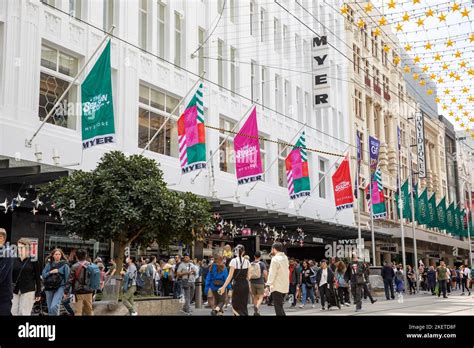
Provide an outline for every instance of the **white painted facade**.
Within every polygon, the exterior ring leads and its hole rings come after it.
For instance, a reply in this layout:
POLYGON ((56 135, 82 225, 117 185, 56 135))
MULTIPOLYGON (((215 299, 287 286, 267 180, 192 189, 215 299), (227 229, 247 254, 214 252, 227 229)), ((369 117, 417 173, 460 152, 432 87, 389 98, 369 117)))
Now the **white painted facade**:
MULTIPOLYGON (((112 13, 104 12, 108 5, 103 0, 47 1, 67 13, 61 12, 36 0, 0 0, 0 155, 36 162, 35 152, 42 152, 42 163, 53 164, 53 152, 59 155, 57 166, 87 170, 93 169, 102 155, 110 150, 120 150, 130 154, 142 153, 138 145, 139 121, 139 85, 147 86, 178 98, 182 97, 195 82, 200 71, 199 52, 193 59, 191 55, 199 46, 199 28, 205 28, 205 38, 215 26, 219 16, 218 10, 226 3, 224 13, 211 37, 203 47, 203 65, 207 78, 216 84, 204 81, 204 103, 206 110, 206 124, 219 128, 220 117, 237 122, 249 108, 252 91, 251 72, 254 67, 254 98, 266 107, 257 106, 257 112, 260 132, 273 140, 296 142, 296 135, 302 125, 294 120, 306 123, 307 147, 343 154, 350 142, 347 75, 349 61, 330 47, 331 107, 316 110, 313 106, 311 63, 311 41, 315 34, 328 34, 328 41, 344 53, 346 47, 320 25, 320 20, 341 38, 344 31, 344 19, 336 12, 341 5, 339 0, 334 0, 333 9, 321 1, 299 0, 300 5, 308 9, 308 13, 294 1, 279 2, 309 27, 304 26, 271 0, 186 1, 182 0, 115 0, 112 13), (97 146, 82 152, 80 118, 76 119, 73 129, 47 123, 35 139, 31 148, 25 147, 25 139, 30 138, 41 123, 38 115, 41 72, 54 74, 41 64, 42 45, 61 51, 78 60, 78 68, 82 67, 103 37, 102 28, 106 28, 111 21, 116 24, 114 35, 124 40, 112 39, 112 74, 117 144, 97 146), (176 17, 181 19, 181 55, 176 57, 176 17), (237 95, 217 86, 219 82, 245 97, 237 95), (89 25, 67 15, 72 11, 89 25), (164 11, 164 23, 159 21, 159 9, 164 11), (235 80, 230 60, 235 58, 235 80), (160 31, 164 28, 164 45, 160 39, 160 31), (188 73, 169 62, 178 62, 188 73), (280 77, 278 87, 275 82, 276 74, 280 77), (168 62, 158 59, 160 53, 168 62), (289 117, 275 113, 275 109, 289 117), (251 3, 254 15, 250 16, 251 3), (138 48, 146 45, 146 51, 138 48), (221 66, 217 58, 222 56, 221 66)), ((353 212, 349 210, 336 214, 331 183, 332 166, 338 157, 309 152, 311 188, 317 185, 321 171, 320 161, 324 161, 325 171, 331 171, 324 181, 325 198, 320 198, 318 187, 300 209, 301 198, 290 208, 287 189, 278 185, 278 145, 265 141, 265 166, 268 171, 266 178, 247 196, 252 184, 238 188, 235 174, 219 171, 218 155, 213 157, 214 181, 206 170, 192 183, 195 172, 181 177, 178 159, 150 151, 144 153, 159 163, 166 181, 172 188, 260 208, 279 211, 353 226, 353 212)), ((219 132, 207 128, 206 137, 207 151, 216 151, 219 143, 219 132)), ((79 101, 79 84, 75 94, 79 101)))

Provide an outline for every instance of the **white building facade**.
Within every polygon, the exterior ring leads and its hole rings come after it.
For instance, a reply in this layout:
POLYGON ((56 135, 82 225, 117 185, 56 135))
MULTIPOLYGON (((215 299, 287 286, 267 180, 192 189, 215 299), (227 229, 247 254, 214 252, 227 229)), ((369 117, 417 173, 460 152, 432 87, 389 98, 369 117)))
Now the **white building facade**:
MULTIPOLYGON (((305 130, 308 148, 339 154, 349 150, 350 143, 347 74, 349 61, 341 54, 347 47, 336 38, 344 33, 344 18, 337 12, 341 4, 336 0, 331 8, 321 1, 281 1, 281 6, 269 0, 193 0, 136 0, 122 1, 100 0, 28 0, 22 1, 9 0, 0 2, 0 155, 21 160, 34 161, 71 169, 93 170, 103 153, 113 150, 120 150, 128 154, 139 154, 171 111, 194 84, 200 75, 204 75, 205 124, 231 130, 253 103, 257 106, 260 135, 275 141, 295 143, 301 130, 305 130), (118 142, 81 150, 80 84, 93 64, 88 66, 64 99, 77 107, 57 111, 34 140, 31 148, 25 147, 25 140, 31 137, 55 102, 85 63, 111 26, 115 25, 111 59, 116 136, 118 142), (311 52, 312 38, 326 34, 329 45, 329 105, 314 108, 312 56, 311 52)), ((229 156, 213 156, 206 170, 193 181, 196 172, 181 176, 178 155, 176 112, 144 155, 156 160, 163 171, 165 180, 173 189, 193 192, 202 196, 294 215, 352 225, 354 218, 351 210, 336 213, 331 182, 334 165, 341 157, 308 151, 312 195, 302 206, 303 198, 289 205, 284 162, 286 153, 278 143, 261 141, 265 178, 248 194, 253 184, 237 187, 234 164, 229 156)), ((227 134, 213 129, 206 129, 207 156, 217 151, 227 134)), ((233 147, 230 135, 222 146, 220 155, 229 153, 233 147)))

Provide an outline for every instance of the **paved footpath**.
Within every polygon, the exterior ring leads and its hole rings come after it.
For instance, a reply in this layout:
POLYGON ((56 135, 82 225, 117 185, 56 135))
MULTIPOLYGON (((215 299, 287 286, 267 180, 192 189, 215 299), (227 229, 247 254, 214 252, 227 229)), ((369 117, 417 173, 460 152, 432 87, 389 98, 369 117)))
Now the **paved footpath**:
MULTIPOLYGON (((393 300, 386 300, 385 297, 378 297, 376 303, 371 304, 369 300, 363 300, 363 308, 361 312, 355 312, 355 305, 349 307, 343 306, 340 311, 338 308, 332 308, 328 311, 321 311, 321 305, 316 303, 314 308, 308 303, 304 309, 299 308, 300 303, 295 307, 291 308, 287 301, 284 306, 287 316, 310 316, 314 315, 331 316, 391 315, 395 316, 408 315, 419 315, 440 316, 447 315, 452 316, 465 315, 474 316, 474 292, 471 292, 471 296, 466 295, 461 296, 459 291, 450 293, 452 294, 446 299, 428 294, 423 292, 416 295, 404 295, 403 301, 393 300)), ((273 306, 261 305, 261 315, 275 315, 273 306)), ((193 315, 201 315, 206 316, 210 315, 211 308, 193 309, 193 315)), ((231 316, 233 311, 229 307, 225 314, 227 316, 231 316)), ((253 315, 253 306, 249 306, 249 315, 253 315)))

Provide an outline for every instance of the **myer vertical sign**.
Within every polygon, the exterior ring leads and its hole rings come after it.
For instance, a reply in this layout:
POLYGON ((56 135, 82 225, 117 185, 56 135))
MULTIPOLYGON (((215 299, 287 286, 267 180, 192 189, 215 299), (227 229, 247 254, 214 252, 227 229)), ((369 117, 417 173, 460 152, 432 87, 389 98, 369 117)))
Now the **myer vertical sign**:
POLYGON ((424 120, 422 112, 416 112, 415 115, 416 134, 417 144, 418 169, 419 178, 426 178, 426 165, 425 154, 424 131, 424 120))
POLYGON ((313 37, 312 46, 313 88, 314 94, 314 103, 315 107, 323 107, 328 105, 329 101, 329 81, 328 77, 329 67, 329 49, 327 40, 327 36, 313 37))

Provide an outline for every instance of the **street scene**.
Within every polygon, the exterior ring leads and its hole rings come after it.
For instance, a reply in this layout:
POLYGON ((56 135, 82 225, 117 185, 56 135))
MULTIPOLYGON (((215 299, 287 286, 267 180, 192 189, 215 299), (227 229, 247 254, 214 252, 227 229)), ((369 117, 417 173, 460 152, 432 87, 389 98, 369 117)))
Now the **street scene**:
MULTIPOLYGON (((278 316, 327 317, 474 316, 473 222, 474 164, 473 2, 468 0, 355 0, 0 0, 0 316, 41 318, 85 316, 128 317, 172 316, 184 321, 184 317, 278 316)), ((25 325, 18 337, 30 335, 25 325)))

